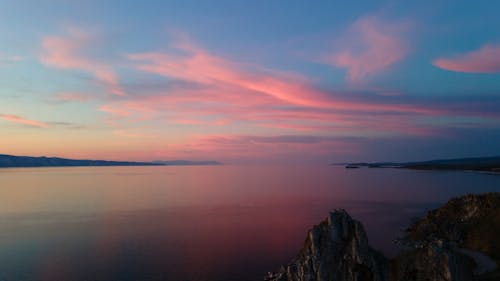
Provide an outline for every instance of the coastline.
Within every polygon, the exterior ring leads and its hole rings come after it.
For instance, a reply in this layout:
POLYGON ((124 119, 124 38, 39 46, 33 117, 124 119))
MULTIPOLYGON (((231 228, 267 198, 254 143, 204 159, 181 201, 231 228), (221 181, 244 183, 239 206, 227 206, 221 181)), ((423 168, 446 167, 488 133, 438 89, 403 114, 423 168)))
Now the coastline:
POLYGON ((118 167, 133 166, 191 166, 222 165, 222 163, 215 161, 203 161, 181 160, 172 160, 164 161, 160 160, 148 162, 124 161, 95 160, 81 159, 71 159, 55 157, 47 157, 43 156, 41 157, 19 156, 0 154, 0 168, 29 168, 52 167, 107 167, 114 166, 118 167))

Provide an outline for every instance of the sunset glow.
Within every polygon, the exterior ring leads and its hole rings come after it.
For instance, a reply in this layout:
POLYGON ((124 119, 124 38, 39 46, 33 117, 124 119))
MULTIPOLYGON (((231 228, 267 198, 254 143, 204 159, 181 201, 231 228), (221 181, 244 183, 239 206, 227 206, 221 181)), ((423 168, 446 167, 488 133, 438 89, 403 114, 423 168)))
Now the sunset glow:
POLYGON ((294 161, 394 160, 495 154, 500 148, 500 30, 489 27, 500 24, 496 12, 500 7, 497 3, 478 4, 467 1, 442 2, 429 12, 425 2, 396 4, 382 2, 361 7, 335 1, 325 1, 304 7, 283 1, 270 5, 265 1, 231 1, 218 5, 186 1, 167 1, 143 5, 138 2, 102 1, 7 1, 0 11, 3 23, 0 27, 0 83, 0 144, 5 154, 122 160, 187 159, 210 159, 233 163, 241 162, 294 161), (481 13, 482 20, 471 27, 460 20, 471 13, 481 13), (28 24, 23 18, 38 18, 28 24), (281 5, 290 6, 282 12, 281 5))

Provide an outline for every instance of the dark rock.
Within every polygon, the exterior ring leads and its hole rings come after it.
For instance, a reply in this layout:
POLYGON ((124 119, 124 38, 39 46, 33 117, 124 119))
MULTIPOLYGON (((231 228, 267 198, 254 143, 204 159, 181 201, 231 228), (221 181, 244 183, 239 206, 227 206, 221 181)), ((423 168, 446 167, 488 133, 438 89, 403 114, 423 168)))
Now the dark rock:
POLYGON ((391 261, 391 277, 387 280, 396 281, 469 281, 474 280, 473 271, 475 267, 474 261, 470 258, 460 253, 448 245, 436 241, 436 243, 430 243, 414 249, 404 251, 391 261))
POLYGON ((329 214, 326 220, 312 229, 308 235, 303 249, 296 259, 289 265, 283 268, 276 274, 270 276, 268 280, 282 281, 289 280, 314 281, 312 280, 344 281, 380 281, 387 280, 389 273, 389 264, 387 259, 368 245, 368 240, 364 229, 361 223, 353 219, 343 210, 338 210, 329 214))
POLYGON ((292 263, 280 269, 277 273, 271 274, 265 280, 274 281, 459 281, 500 280, 500 274, 497 269, 500 242, 498 238, 500 231, 500 193, 491 193, 480 195, 469 195, 453 199, 441 208, 432 211, 408 228, 404 237, 397 241, 404 248, 396 258, 389 260, 369 246, 366 234, 361 223, 352 219, 343 209, 331 212, 325 221, 310 230, 302 250, 292 263))

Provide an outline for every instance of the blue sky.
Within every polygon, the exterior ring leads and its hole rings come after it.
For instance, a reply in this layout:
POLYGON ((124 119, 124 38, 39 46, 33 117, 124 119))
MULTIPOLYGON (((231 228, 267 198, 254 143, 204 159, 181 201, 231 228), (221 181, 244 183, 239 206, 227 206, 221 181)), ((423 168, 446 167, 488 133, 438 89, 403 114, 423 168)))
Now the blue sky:
POLYGON ((497 15, 500 3, 493 1, 104 1, 35 1, 3 1, 0 13, 0 125, 2 153, 141 160, 183 158, 220 160, 229 162, 260 161, 306 161, 318 162, 352 160, 406 160, 500 154, 500 20, 497 15))

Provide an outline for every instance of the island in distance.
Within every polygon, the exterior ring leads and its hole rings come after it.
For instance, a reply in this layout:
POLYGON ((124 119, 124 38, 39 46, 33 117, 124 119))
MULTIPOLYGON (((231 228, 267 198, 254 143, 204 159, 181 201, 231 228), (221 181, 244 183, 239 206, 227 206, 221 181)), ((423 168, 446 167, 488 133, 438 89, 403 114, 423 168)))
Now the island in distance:
POLYGON ((485 172, 500 173, 500 156, 495 156, 493 157, 481 157, 467 158, 445 159, 416 162, 385 162, 363 163, 337 163, 332 165, 342 165, 349 169, 362 167, 379 168, 399 168, 419 170, 461 170, 485 172))
POLYGON ((67 167, 90 166, 175 166, 210 165, 221 165, 221 163, 216 161, 196 161, 182 160, 162 161, 144 162, 122 161, 91 160, 82 160, 53 157, 41 157, 19 156, 8 155, 0 154, 0 168, 29 167, 67 167))

